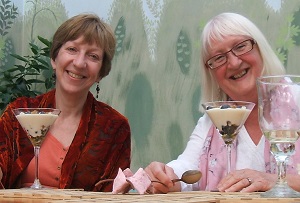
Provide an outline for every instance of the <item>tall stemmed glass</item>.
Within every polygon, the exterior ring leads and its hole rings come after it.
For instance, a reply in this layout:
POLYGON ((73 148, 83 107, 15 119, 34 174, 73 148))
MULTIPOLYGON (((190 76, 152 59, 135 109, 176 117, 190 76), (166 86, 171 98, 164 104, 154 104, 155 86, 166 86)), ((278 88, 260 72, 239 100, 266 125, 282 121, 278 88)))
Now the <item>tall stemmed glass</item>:
POLYGON ((31 187, 33 189, 42 189, 43 187, 39 180, 39 169, 38 164, 40 147, 50 127, 54 122, 57 118, 60 113, 60 110, 51 108, 18 108, 13 110, 13 112, 22 127, 26 133, 31 142, 34 147, 35 161, 35 178, 34 182, 31 187))
POLYGON ((225 143, 227 150, 227 168, 226 175, 231 171, 231 147, 239 131, 244 124, 250 113, 255 105, 255 104, 251 102, 239 101, 216 101, 214 102, 207 102, 202 105, 208 115, 217 129, 225 143))
POLYGON ((288 159, 295 151, 295 142, 298 140, 300 132, 300 76, 288 75, 281 76, 267 76, 258 78, 257 82, 259 101, 259 121, 262 132, 263 131, 264 135, 270 142, 270 152, 274 155, 277 165, 278 180, 275 186, 270 190, 262 194, 263 197, 300 197, 300 193, 289 187, 286 181, 286 163, 288 159))

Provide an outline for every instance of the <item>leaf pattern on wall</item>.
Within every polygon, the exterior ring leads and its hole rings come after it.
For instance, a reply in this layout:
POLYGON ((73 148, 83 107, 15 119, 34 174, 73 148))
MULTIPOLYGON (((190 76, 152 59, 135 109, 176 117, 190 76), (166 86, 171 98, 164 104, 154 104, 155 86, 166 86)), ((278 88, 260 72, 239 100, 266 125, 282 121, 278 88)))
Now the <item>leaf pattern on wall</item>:
POLYGON ((6 39, 6 35, 9 33, 8 31, 12 26, 18 14, 17 10, 18 8, 8 0, 1 0, 0 5, 0 37, 1 35, 0 42, 0 67, 5 67, 3 66, 8 65, 8 61, 11 59, 10 55, 12 52, 13 48, 13 44, 11 39, 6 39))
POLYGON ((188 74, 190 69, 191 61, 191 45, 190 40, 185 32, 181 30, 177 39, 177 41, 176 46, 177 44, 176 51, 176 58, 179 65, 182 73, 184 74, 188 74))
POLYGON ((14 23, 14 19, 18 16, 17 7, 14 6, 14 4, 10 5, 11 1, 6 1, 2 0, 1 2, 0 9, 0 35, 3 36, 7 35, 8 33, 8 31, 6 31, 12 27, 10 26, 14 23))
POLYGON ((125 21, 124 17, 121 17, 119 20, 117 25, 115 29, 115 35, 117 44, 116 45, 116 53, 114 54, 118 55, 123 49, 123 42, 125 37, 126 31, 125 21))
POLYGON ((143 9, 143 14, 142 12, 145 29, 145 32, 147 36, 148 47, 150 54, 151 60, 155 61, 157 57, 157 42, 158 32, 160 25, 161 21, 161 16, 162 16, 164 12, 165 4, 167 0, 140 0, 142 7, 144 3, 146 5, 147 5, 147 10, 145 13, 145 6, 143 9))
MULTIPOLYGON (((134 76, 132 82, 128 88, 128 91, 126 99, 125 110, 125 115, 127 115, 131 127, 131 131, 133 138, 135 142, 135 147, 139 153, 144 153, 149 145, 149 138, 151 130, 154 127, 152 126, 154 114, 154 97, 151 85, 147 76, 143 74, 139 74, 134 76)), ((141 165, 149 163, 140 163, 141 165)))
POLYGON ((295 44, 295 37, 296 37, 300 34, 300 30, 299 26, 294 24, 296 15, 288 15, 286 18, 286 24, 287 26, 282 28, 280 31, 280 40, 278 44, 278 48, 279 47, 277 50, 278 56, 283 63, 286 68, 288 61, 289 50, 291 50, 295 44))
POLYGON ((13 66, 13 63, 14 61, 10 55, 11 54, 15 52, 12 40, 9 38, 8 38, 4 41, 3 39, 4 45, 2 45, 2 41, 0 38, 0 50, 1 48, 0 55, 0 67, 3 69, 13 66))
POLYGON ((183 139, 183 133, 181 128, 178 122, 181 122, 179 121, 174 121, 168 126, 167 137, 168 143, 168 147, 170 150, 170 155, 171 159, 176 159, 178 155, 178 151, 180 151, 180 152, 184 150, 185 143, 183 139))
MULTIPOLYGON (((299 30, 300 24, 300 9, 297 9, 299 10, 294 13, 294 18, 292 22, 292 26, 298 27, 299 30)), ((293 36, 293 40, 295 41, 295 45, 300 46, 300 34, 296 34, 298 35, 293 36)))

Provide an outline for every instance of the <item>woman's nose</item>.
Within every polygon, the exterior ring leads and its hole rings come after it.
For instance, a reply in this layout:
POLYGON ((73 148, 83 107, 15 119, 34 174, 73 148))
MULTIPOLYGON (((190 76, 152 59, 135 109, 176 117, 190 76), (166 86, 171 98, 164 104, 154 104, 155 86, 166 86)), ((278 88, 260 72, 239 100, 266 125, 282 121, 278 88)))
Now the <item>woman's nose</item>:
POLYGON ((75 60, 74 58, 73 63, 76 67, 81 68, 85 68, 87 65, 85 58, 85 54, 81 54, 81 53, 77 55, 76 54, 75 60))
POLYGON ((237 67, 241 64, 242 60, 237 56, 236 56, 231 52, 230 51, 227 55, 227 61, 228 67, 232 67, 233 68, 237 67))

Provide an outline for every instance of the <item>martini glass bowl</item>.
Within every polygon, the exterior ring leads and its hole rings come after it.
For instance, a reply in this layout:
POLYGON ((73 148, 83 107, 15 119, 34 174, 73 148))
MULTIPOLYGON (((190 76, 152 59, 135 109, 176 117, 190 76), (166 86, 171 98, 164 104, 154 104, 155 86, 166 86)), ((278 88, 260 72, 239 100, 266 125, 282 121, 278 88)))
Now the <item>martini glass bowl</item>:
POLYGON ((34 182, 30 188, 35 189, 42 189, 43 187, 39 180, 39 169, 38 167, 39 151, 42 143, 50 127, 54 122, 57 118, 60 113, 60 110, 51 108, 18 108, 12 110, 17 119, 20 124, 26 133, 34 148, 35 160, 35 178, 34 182))
POLYGON ((259 121, 260 127, 264 135, 270 142, 270 150, 276 161, 278 178, 276 184, 272 189, 261 194, 262 197, 287 197, 285 198, 294 197, 300 197, 300 193, 290 188, 286 181, 286 168, 289 157, 295 153, 295 143, 298 139, 300 134, 300 76, 290 75, 283 75, 281 76, 266 76, 258 78, 257 83, 258 91, 259 121))
POLYGON ((225 143, 227 151, 227 167, 226 174, 230 173, 231 169, 231 147, 239 131, 244 124, 246 120, 251 112, 255 104, 251 102, 239 101, 215 101, 213 102, 207 102, 202 105, 208 115, 212 121, 225 143))

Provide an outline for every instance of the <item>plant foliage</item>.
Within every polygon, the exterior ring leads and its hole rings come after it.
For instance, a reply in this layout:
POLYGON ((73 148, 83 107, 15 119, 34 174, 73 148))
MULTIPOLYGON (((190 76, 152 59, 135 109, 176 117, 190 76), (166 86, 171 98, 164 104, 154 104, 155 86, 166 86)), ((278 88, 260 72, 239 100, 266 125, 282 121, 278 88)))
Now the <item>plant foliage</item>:
POLYGON ((21 96, 33 97, 43 92, 53 88, 54 84, 52 77, 52 73, 53 71, 51 67, 49 54, 50 48, 52 43, 46 39, 38 36, 39 41, 43 44, 44 48, 40 48, 37 44, 29 43, 32 55, 28 56, 22 56, 15 54, 10 54, 15 58, 20 61, 21 64, 17 64, 13 67, 5 70, 0 70, 0 109, 4 109, 8 103, 12 102, 17 98, 21 96), (40 89, 44 89, 44 91, 38 90, 40 89))

